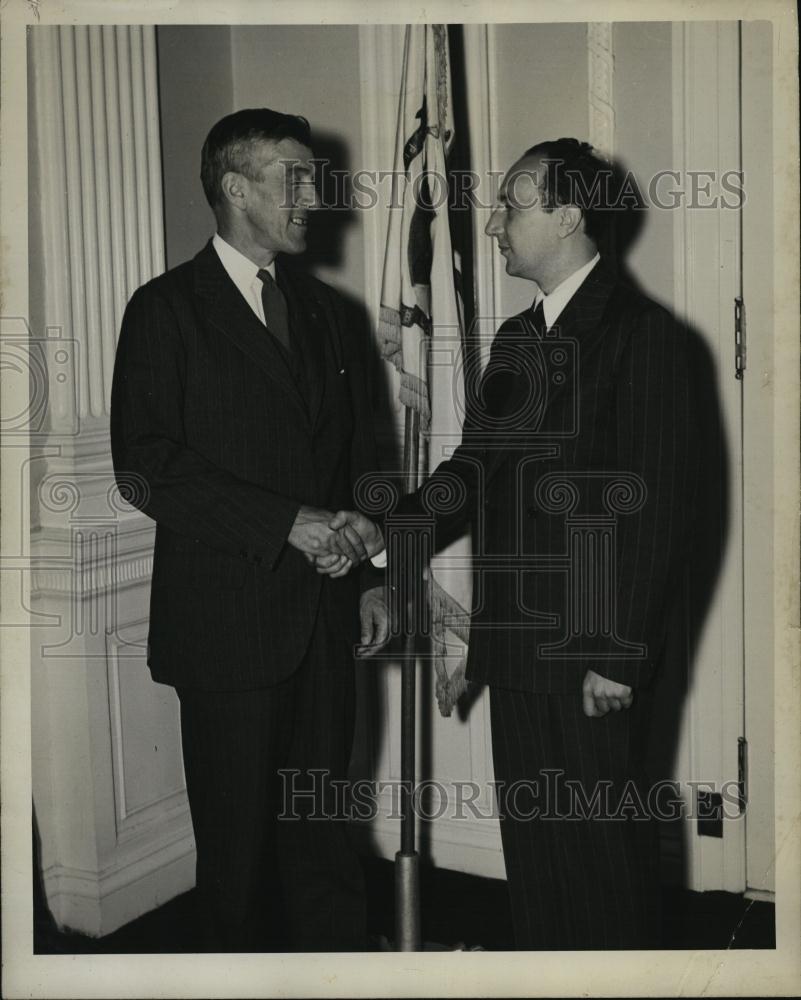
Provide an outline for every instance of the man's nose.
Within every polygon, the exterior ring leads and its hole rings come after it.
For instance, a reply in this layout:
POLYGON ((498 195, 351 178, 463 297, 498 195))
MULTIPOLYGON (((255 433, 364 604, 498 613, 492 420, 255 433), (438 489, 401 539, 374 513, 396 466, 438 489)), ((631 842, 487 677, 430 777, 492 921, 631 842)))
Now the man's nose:
POLYGON ((503 229, 500 210, 495 209, 491 214, 484 231, 487 236, 491 237, 499 235, 503 229))
POLYGON ((303 207, 309 210, 317 210, 321 208, 321 201, 319 193, 315 185, 311 183, 301 188, 297 200, 299 207, 303 207))

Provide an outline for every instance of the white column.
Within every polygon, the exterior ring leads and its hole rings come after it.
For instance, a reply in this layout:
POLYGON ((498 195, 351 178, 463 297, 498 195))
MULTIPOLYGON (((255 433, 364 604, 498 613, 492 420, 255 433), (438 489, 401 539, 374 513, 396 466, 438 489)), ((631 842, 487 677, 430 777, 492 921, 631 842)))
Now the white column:
POLYGON ((51 384, 51 428, 58 433, 75 414, 80 418, 107 418, 115 348, 123 308, 135 288, 165 268, 155 56, 155 29, 151 26, 33 28, 32 55, 35 76, 36 110, 35 132, 41 174, 46 327, 60 329, 77 347, 72 385, 51 384))
POLYGON ((108 438, 110 394, 117 337, 124 308, 134 289, 164 269, 164 257, 155 28, 135 26, 33 27, 30 33, 35 115, 31 124, 40 201, 31 230, 31 353, 42 357, 46 414, 33 432, 30 482, 32 585, 33 790, 42 848, 42 867, 48 903, 58 923, 94 935, 105 934, 193 884, 193 846, 182 771, 176 698, 171 690, 151 683, 145 661, 153 524, 121 502, 113 476, 108 438))

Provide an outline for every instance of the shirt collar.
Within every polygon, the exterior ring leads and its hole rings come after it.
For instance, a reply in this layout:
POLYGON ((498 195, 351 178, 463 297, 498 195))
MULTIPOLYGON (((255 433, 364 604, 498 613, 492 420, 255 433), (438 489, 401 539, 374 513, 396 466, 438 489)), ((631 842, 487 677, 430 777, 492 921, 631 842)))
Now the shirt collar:
POLYGON ((584 265, 566 278, 550 293, 545 295, 539 290, 534 302, 535 309, 542 301, 546 329, 552 327, 563 310, 600 259, 600 254, 596 252, 595 256, 584 265))
MULTIPOLYGON (((215 249, 225 270, 240 290, 251 287, 260 269, 256 264, 226 241, 216 232, 212 241, 215 249)), ((275 260, 265 268, 275 280, 275 260)))

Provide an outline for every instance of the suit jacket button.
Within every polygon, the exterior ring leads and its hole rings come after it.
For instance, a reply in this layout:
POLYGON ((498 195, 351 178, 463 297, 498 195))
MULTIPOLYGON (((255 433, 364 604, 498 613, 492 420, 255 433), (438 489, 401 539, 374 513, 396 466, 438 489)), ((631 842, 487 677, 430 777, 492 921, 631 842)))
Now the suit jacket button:
POLYGON ((526 513, 527 517, 532 518, 536 518, 537 514, 538 514, 538 510, 535 506, 531 505, 526 508, 526 513))

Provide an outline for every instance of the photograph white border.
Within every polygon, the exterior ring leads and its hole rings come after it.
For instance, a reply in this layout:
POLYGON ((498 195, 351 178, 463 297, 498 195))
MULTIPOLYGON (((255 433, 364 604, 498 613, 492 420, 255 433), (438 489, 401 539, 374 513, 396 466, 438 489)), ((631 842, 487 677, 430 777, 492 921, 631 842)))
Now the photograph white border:
MULTIPOLYGON (((464 952, 297 955, 32 955, 30 640, 21 615, 28 602, 17 572, 2 573, 2 691, 0 723, 2 738, 2 889, 3 996, 8 997, 105 997, 606 996, 700 996, 794 995, 801 992, 801 682, 799 671, 799 349, 798 40, 795 3, 768 0, 713 0, 660 2, 567 0, 510 0, 412 3, 401 0, 242 0, 226 3, 209 0, 159 0, 51 3, 46 0, 4 0, 0 5, 2 51, 0 125, 3 318, 28 316, 27 204, 26 27, 37 24, 183 24, 471 22, 645 21, 763 19, 774 24, 774 252, 776 280, 774 458, 776 472, 774 538, 776 773, 776 950, 543 953, 464 952)), ((18 483, 28 453, 18 439, 2 449, 2 559, 27 551, 28 515, 18 483)), ((3 415, 19 413, 27 403, 20 385, 2 392, 3 415)))

